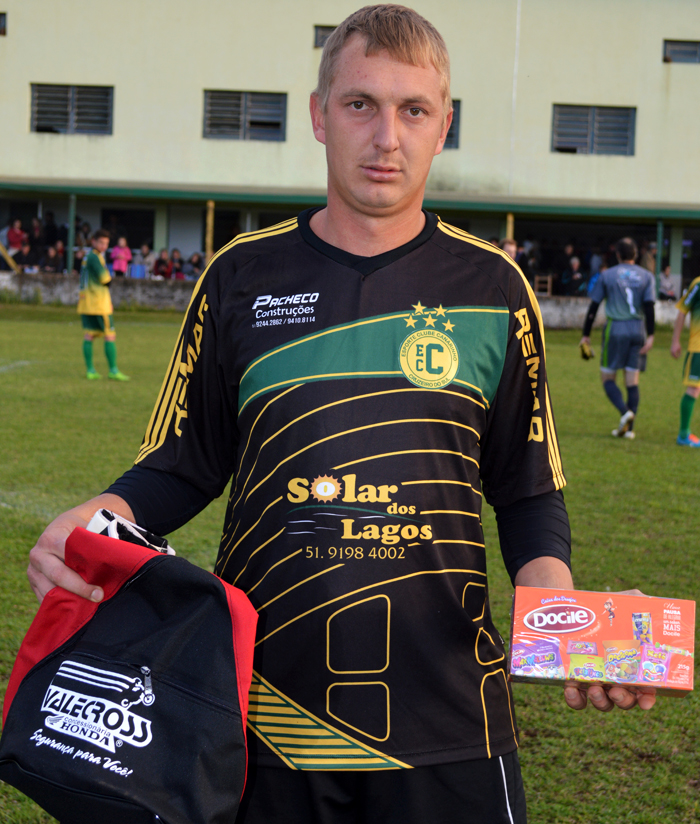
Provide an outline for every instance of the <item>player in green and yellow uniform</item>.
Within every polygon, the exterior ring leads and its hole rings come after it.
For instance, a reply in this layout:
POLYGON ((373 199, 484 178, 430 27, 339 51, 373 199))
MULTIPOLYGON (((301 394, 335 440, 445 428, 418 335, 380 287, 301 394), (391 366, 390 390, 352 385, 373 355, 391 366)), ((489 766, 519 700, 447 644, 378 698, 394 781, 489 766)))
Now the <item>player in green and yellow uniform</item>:
POLYGON ((676 305, 679 311, 674 327, 671 348, 671 353, 674 358, 679 358, 681 351, 680 337, 686 316, 690 312, 690 334, 683 372, 683 380, 686 390, 681 401, 680 416, 680 427, 677 441, 678 445, 694 447, 700 447, 700 438, 690 433, 690 424, 696 399, 700 393, 700 277, 692 281, 689 287, 676 305))
POLYGON ((116 334, 113 324, 113 308, 108 285, 112 278, 105 264, 104 254, 109 246, 110 236, 105 230, 99 230, 94 234, 92 242, 93 249, 85 259, 80 271, 80 291, 77 311, 81 315, 82 325, 84 330, 83 353, 87 369, 87 378, 91 380, 99 379, 101 375, 95 370, 93 362, 93 340, 96 336, 105 335, 105 353, 109 367, 108 377, 114 380, 125 381, 130 379, 118 370, 115 338, 116 334))

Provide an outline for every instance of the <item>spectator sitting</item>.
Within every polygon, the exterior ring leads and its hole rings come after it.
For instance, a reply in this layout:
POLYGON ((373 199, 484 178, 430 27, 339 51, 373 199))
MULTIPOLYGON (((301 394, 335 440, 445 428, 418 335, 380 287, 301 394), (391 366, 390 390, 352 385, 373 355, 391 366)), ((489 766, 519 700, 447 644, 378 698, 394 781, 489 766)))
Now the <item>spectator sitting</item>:
POLYGON ((498 245, 506 254, 514 260, 515 260, 517 253, 517 244, 515 240, 507 238, 500 240, 498 245))
POLYGON ((82 266, 83 261, 86 256, 86 250, 81 246, 77 246, 79 247, 75 250, 73 264, 73 272, 80 273, 82 266))
POLYGON ((64 242, 59 239, 56 242, 55 247, 58 260, 58 272, 66 272, 66 251, 64 242))
POLYGON ((153 275, 154 279, 170 279, 172 275, 172 265, 169 259, 167 249, 161 249, 158 257, 154 263, 153 268, 153 275))
POLYGON ((33 249, 37 252, 42 252, 44 247, 43 232, 43 228, 40 220, 35 216, 32 220, 32 225, 29 234, 29 241, 33 249))
POLYGON ((27 233, 22 230, 21 220, 15 218, 7 234, 8 251, 11 256, 15 256, 20 250, 22 246, 28 239, 27 233))
POLYGON ((178 248, 174 248, 171 253, 171 277, 178 280, 185 280, 185 274, 183 270, 184 261, 178 248))
POLYGON ((132 253, 127 244, 127 238, 119 235, 117 244, 111 251, 111 257, 114 275, 117 276, 125 276, 132 258, 132 253))
POLYGON ((183 271, 187 279, 198 279, 204 268, 204 261, 202 255, 198 252, 194 252, 183 266, 183 271))
POLYGON ((59 257, 55 246, 48 246, 45 253, 39 264, 39 267, 42 272, 51 273, 59 273, 63 271, 62 261, 59 257))
POLYGON ((563 273, 571 267, 571 259, 574 255, 574 245, 568 241, 560 252, 556 252, 555 261, 555 266, 558 271, 563 273))
POLYGON ((644 268, 653 273, 656 271, 656 243, 645 243, 642 246, 641 252, 639 260, 639 265, 644 268))
POLYGON ((37 251, 30 246, 29 241, 25 239, 20 248, 13 257, 14 261, 21 270, 29 273, 38 271, 39 256, 37 251))
POLYGON ((603 258, 598 247, 595 247, 591 252, 589 262, 590 278, 589 283, 599 272, 603 262, 603 258))
POLYGON ((609 267, 605 258, 601 258, 598 271, 593 274, 592 275, 587 285, 587 293, 589 297, 597 281, 604 273, 609 267))
POLYGON ((90 224, 86 221, 79 223, 76 219, 76 235, 75 242, 76 246, 84 247, 87 251, 86 254, 88 254, 91 247, 90 240, 92 231, 90 224))
POLYGON ((148 244, 144 243, 134 257, 133 262, 134 265, 144 266, 146 277, 151 277, 153 273, 153 268, 156 261, 156 255, 150 248, 148 244))
POLYGON ((671 269, 670 265, 666 265, 661 273, 659 281, 659 291, 658 296, 659 300, 670 301, 677 301, 677 296, 675 293, 674 283, 671 274, 671 269))
POLYGON ((563 288, 564 294, 570 296, 585 295, 586 291, 586 282, 580 269, 580 259, 574 256, 570 258, 569 267, 562 275, 561 282, 563 288))

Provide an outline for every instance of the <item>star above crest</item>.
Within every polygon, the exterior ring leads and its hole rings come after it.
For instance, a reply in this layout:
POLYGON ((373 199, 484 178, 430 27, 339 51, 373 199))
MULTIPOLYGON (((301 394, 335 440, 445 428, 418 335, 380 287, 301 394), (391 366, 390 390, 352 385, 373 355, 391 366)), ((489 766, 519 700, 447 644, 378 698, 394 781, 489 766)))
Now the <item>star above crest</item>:
MULTIPOLYGON (((413 312, 407 317, 405 317, 407 327, 416 328, 416 324, 419 319, 423 320, 425 324, 425 329, 429 327, 434 328, 438 318, 447 318, 447 311, 441 304, 437 307, 431 309, 424 306, 420 300, 416 304, 412 304, 413 312)), ((441 324, 444 328, 446 332, 452 332, 456 326, 447 319, 441 324)))

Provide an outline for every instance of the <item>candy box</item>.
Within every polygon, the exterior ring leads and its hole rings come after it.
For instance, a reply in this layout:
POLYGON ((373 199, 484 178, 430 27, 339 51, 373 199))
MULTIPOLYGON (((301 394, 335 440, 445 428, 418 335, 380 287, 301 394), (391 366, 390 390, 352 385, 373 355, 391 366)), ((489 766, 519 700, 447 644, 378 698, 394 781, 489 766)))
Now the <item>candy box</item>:
POLYGON ((528 676, 534 676, 547 679, 555 679, 564 677, 564 669, 561 658, 558 644, 545 642, 536 644, 526 641, 516 645, 511 651, 511 669, 513 673, 528 676))
POLYGON ((574 681, 585 687, 591 684, 616 684, 657 690, 657 694, 684 695, 693 690, 695 601, 640 596, 616 593, 522 587, 516 587, 513 604, 509 666, 509 679, 514 682, 559 683, 574 681))

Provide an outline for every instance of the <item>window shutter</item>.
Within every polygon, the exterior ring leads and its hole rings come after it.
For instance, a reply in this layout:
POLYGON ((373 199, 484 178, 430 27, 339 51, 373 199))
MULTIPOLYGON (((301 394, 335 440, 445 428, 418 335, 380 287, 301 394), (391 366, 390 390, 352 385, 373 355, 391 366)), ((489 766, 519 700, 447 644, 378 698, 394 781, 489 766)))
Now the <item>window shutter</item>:
POLYGON ((334 26, 326 26, 316 25, 314 28, 314 48, 324 48, 325 43, 336 27, 334 26))
POLYGON ((555 105, 553 117, 552 148, 555 151, 569 153, 588 153, 590 149, 590 137, 592 122, 592 107, 584 106, 555 105))
POLYGON ((270 140, 281 141, 285 139, 286 94, 251 93, 246 94, 246 138, 252 140, 270 140))
POLYGON ((634 154, 634 127, 636 110, 632 108, 596 107, 595 111, 593 145, 593 152, 597 154, 606 154, 629 155, 634 154))
POLYGON ((251 140, 285 141, 286 105, 286 95, 270 93, 223 91, 205 91, 204 132, 205 137, 251 140))
POLYGON ((78 86, 73 88, 73 104, 72 108, 73 122, 71 131, 83 134, 112 134, 112 105, 113 91, 112 87, 90 86, 78 86))
POLYGON ((70 125, 70 114, 71 86, 39 84, 31 84, 32 97, 31 130, 37 132, 68 133, 70 125))
POLYGON ((79 133, 86 134, 112 134, 113 87, 77 86, 42 84, 31 84, 32 100, 31 130, 37 132, 47 132, 69 134, 79 133))
POLYGON ((624 155, 634 155, 636 109, 632 107, 605 107, 562 105, 554 104, 552 138, 552 150, 564 153, 582 153, 624 155))
POLYGON ((227 91, 205 91, 205 116, 204 135, 211 137, 222 137, 238 139, 243 139, 243 93, 227 91))
POLYGON ((461 101, 452 99, 453 113, 453 118, 448 131, 444 145, 445 149, 459 149, 460 119, 460 115, 461 101))
POLYGON ((664 43, 664 61, 669 62, 694 63, 700 63, 700 41, 676 41, 666 40, 664 43))

